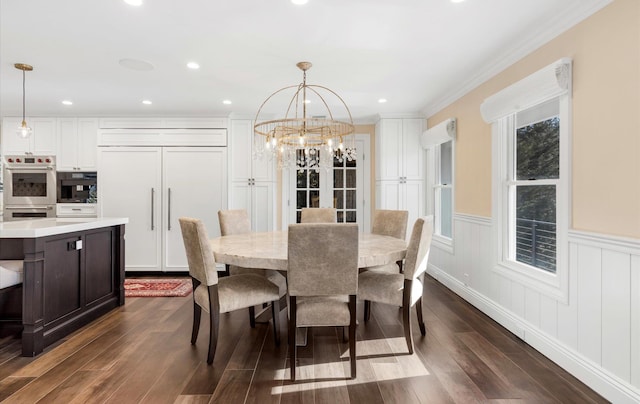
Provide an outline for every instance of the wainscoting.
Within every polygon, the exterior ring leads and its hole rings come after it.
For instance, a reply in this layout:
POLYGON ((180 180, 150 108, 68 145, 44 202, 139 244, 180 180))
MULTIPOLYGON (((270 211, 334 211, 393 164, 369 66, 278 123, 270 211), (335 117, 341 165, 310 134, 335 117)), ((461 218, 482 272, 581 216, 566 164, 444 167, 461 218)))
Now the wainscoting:
POLYGON ((640 403, 640 240, 628 239, 575 231, 569 231, 569 298, 566 304, 503 276, 492 269, 495 261, 494 234, 491 219, 457 214, 454 219, 454 241, 453 254, 433 246, 429 261, 429 273, 439 281, 611 401, 617 403, 640 403))

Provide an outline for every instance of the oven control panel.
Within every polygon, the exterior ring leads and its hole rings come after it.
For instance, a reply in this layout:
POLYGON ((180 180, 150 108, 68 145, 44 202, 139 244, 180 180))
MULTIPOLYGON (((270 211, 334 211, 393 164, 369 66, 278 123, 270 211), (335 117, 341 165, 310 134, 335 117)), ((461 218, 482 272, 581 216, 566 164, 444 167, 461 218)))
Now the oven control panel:
POLYGON ((39 156, 27 155, 9 155, 5 157, 5 164, 15 167, 26 166, 55 166, 55 157, 48 155, 39 156))

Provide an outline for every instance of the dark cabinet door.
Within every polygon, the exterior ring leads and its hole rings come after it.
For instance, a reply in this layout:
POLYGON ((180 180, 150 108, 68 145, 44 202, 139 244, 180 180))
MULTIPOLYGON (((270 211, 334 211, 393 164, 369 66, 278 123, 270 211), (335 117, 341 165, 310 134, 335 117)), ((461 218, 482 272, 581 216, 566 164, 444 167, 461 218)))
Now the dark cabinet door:
POLYGON ((51 238, 47 240, 44 247, 45 263, 43 274, 43 283, 44 323, 47 324, 54 320, 59 319, 81 308, 83 304, 81 294, 82 290, 81 286, 82 250, 76 248, 77 242, 82 238, 78 235, 61 238, 51 238))
POLYGON ((116 285, 113 257, 115 256, 114 245, 114 232, 112 228, 105 228, 85 233, 84 238, 85 262, 85 279, 86 305, 89 306, 102 298, 107 298, 113 295, 116 285))

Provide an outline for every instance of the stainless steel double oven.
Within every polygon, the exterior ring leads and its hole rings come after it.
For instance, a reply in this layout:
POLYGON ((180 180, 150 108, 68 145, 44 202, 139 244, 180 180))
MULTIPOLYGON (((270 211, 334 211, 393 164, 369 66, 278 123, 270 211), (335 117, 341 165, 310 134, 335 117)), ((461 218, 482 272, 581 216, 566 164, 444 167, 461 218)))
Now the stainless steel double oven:
POLYGON ((34 218, 56 217, 56 165, 54 156, 14 155, 4 156, 3 164, 4 168, 3 176, 4 180, 4 221, 34 218))

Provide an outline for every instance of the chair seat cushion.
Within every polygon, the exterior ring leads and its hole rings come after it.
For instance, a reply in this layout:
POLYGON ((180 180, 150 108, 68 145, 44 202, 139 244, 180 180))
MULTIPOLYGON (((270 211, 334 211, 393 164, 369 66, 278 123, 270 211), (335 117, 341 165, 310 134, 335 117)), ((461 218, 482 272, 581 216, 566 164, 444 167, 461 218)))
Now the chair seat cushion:
POLYGON ((364 270, 369 271, 386 272, 384 273, 396 274, 400 273, 399 268, 399 266, 395 263, 389 263, 389 264, 371 267, 364 268, 364 270))
POLYGON ((358 298, 362 300, 366 300, 401 306, 402 306, 403 291, 404 285, 404 274, 373 271, 368 270, 359 274, 358 283, 358 298))
POLYGON ((273 270, 268 270, 257 268, 248 268, 240 267, 233 265, 229 265, 229 272, 231 275, 250 274, 261 276, 266 278, 273 283, 279 288, 279 296, 281 297, 285 295, 287 291, 286 277, 277 271, 273 270))
MULTIPOLYGON (((218 288, 220 307, 220 313, 228 312, 273 301, 279 299, 279 292, 278 287, 263 276, 251 274, 242 274, 221 278, 219 279, 218 288)), ((200 285, 194 292, 194 298, 197 304, 208 312, 208 291, 206 286, 200 285)))
POLYGON ((348 296, 299 296, 296 300, 297 312, 296 321, 297 327, 326 326, 348 326, 350 323, 350 315, 348 303, 348 296))

